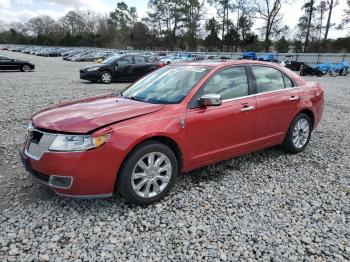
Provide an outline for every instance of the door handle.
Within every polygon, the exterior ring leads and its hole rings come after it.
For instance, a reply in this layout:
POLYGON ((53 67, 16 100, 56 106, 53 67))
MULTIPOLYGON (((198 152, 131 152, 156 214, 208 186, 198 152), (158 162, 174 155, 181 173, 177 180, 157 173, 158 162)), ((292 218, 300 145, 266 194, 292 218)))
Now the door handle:
POLYGON ((239 111, 244 112, 255 110, 255 106, 246 106, 242 108, 241 109, 241 110, 239 111))
POLYGON ((292 96, 288 99, 291 101, 294 101, 299 99, 299 97, 297 96, 292 96))

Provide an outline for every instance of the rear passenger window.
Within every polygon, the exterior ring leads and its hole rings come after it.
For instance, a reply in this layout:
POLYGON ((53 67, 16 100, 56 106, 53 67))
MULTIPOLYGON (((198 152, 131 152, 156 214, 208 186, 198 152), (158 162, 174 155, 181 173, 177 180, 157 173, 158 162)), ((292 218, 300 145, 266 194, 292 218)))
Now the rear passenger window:
POLYGON ((153 63, 157 60, 155 58, 147 57, 145 59, 147 63, 153 63))
POLYGON ((264 66, 252 66, 252 70, 256 80, 257 92, 257 93, 261 93, 274 91, 277 90, 284 89, 285 86, 283 76, 281 72, 273 68, 268 67, 264 66))
POLYGON ((145 58, 140 56, 135 56, 135 64, 145 64, 146 62, 145 58))
POLYGON ((248 83, 246 71, 244 67, 234 67, 226 69, 219 72, 212 77, 205 85, 203 89, 204 93, 202 94, 220 94, 223 100, 225 100, 242 97, 248 95, 248 83))

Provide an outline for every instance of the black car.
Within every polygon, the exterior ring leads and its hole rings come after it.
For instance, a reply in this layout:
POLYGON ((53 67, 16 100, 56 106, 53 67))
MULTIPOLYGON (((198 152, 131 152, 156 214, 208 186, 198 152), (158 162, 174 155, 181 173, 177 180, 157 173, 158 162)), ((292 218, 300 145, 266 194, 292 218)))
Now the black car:
POLYGON ((34 69, 35 67, 35 65, 29 62, 13 59, 9 57, 2 55, 0 55, 0 70, 19 70, 24 72, 28 72, 34 69))
POLYGON ((132 82, 140 78, 146 74, 162 66, 162 64, 154 59, 153 58, 140 55, 125 54, 123 55, 113 56, 108 58, 100 63, 84 68, 80 70, 80 78, 91 81, 96 82, 100 81, 101 83, 108 84, 114 80, 132 82))

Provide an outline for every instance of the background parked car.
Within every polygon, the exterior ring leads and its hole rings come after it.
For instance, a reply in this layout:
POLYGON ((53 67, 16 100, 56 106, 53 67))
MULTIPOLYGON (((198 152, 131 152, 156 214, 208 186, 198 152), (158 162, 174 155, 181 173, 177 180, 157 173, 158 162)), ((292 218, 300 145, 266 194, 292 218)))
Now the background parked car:
POLYGON ((101 83, 108 84, 114 80, 123 81, 134 81, 148 73, 152 71, 161 67, 163 64, 150 57, 140 55, 128 54, 124 54, 110 57, 99 64, 92 65, 81 69, 80 72, 80 78, 91 81, 96 82, 100 81, 101 83))
POLYGON ((28 72, 34 69, 35 67, 35 65, 27 61, 23 61, 14 59, 0 54, 0 70, 20 70, 24 72, 28 72))

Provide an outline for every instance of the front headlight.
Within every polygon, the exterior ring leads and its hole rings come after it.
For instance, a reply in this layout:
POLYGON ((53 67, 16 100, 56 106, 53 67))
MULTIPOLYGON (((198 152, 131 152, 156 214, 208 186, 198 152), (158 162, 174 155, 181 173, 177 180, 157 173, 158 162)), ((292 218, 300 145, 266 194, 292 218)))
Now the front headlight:
POLYGON ((95 71, 99 69, 101 67, 94 67, 86 69, 86 71, 90 71, 88 72, 92 71, 95 71))
POLYGON ((50 151, 84 151, 102 146, 108 139, 109 138, 109 134, 105 134, 97 137, 93 137, 89 135, 57 135, 53 142, 49 148, 50 151))

